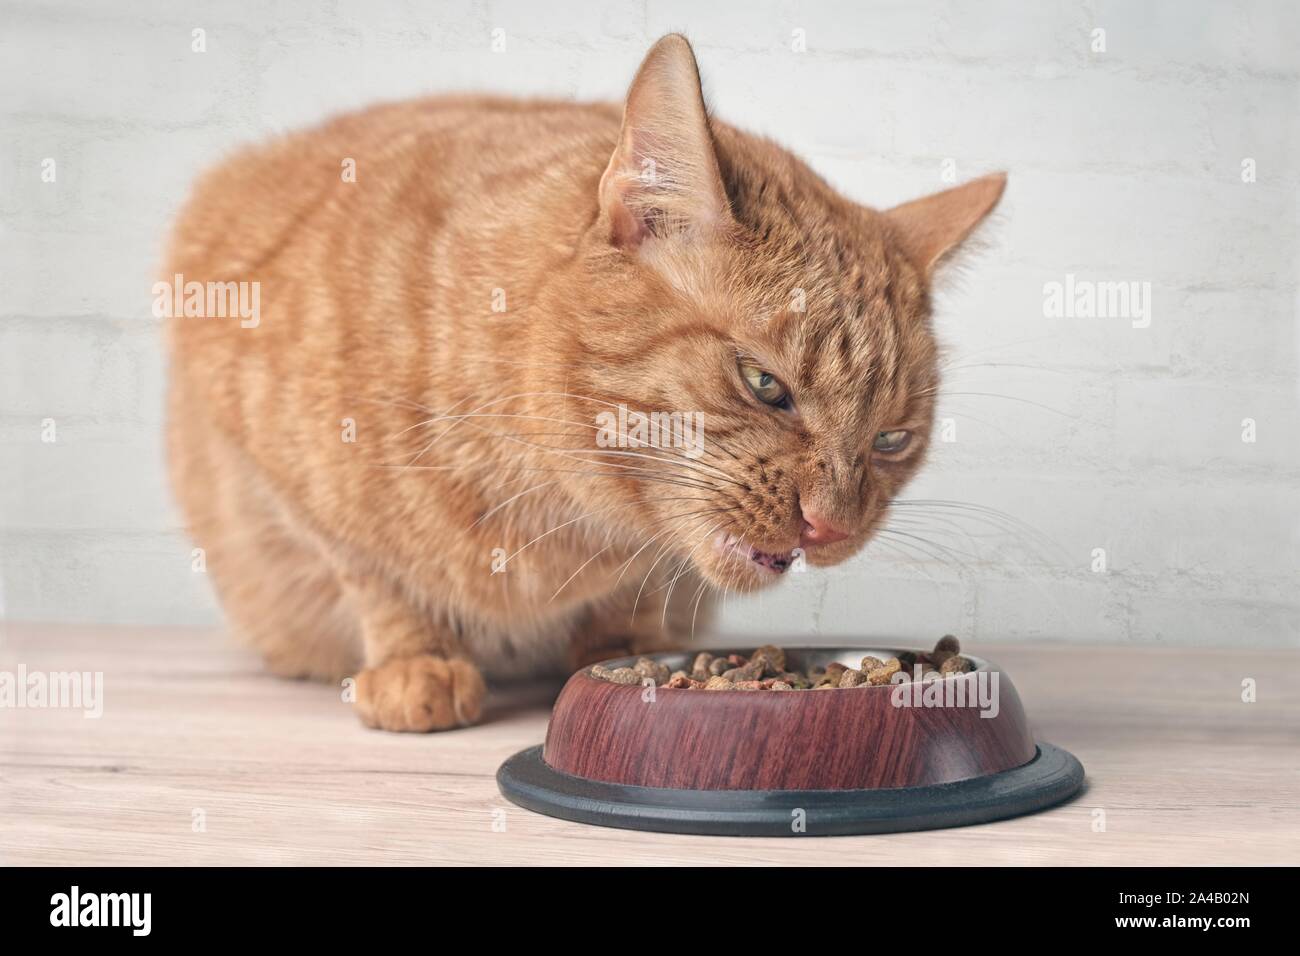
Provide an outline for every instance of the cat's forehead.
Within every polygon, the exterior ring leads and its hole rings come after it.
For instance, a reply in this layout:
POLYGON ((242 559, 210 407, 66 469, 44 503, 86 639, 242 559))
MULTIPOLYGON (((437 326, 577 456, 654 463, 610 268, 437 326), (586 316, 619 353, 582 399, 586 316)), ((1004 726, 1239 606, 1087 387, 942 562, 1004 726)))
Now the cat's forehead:
POLYGON ((863 375, 882 358, 911 349, 928 338, 928 299, 924 287, 908 261, 881 236, 806 234, 798 244, 777 245, 770 241, 747 249, 732 266, 739 273, 730 293, 775 350, 790 359, 800 359, 801 374, 809 384, 833 375, 863 375))
POLYGON ((925 290, 909 263, 883 239, 842 236, 807 236, 797 260, 788 253, 769 256, 761 292, 769 306, 760 328, 761 339, 806 408, 813 404, 832 411, 837 418, 856 419, 870 416, 871 409, 897 409, 906 403, 909 393, 929 380, 936 352, 928 321, 928 302, 925 290))
POLYGON ((896 405, 915 381, 924 380, 935 356, 928 325, 928 298, 924 282, 877 213, 850 203, 821 188, 789 183, 779 190, 749 182, 744 189, 731 184, 736 230, 712 241, 647 243, 643 259, 703 316, 726 327, 742 350, 748 349, 793 389, 814 400, 830 401, 839 396, 865 397, 875 404, 896 405))
POLYGON ((775 359, 806 416, 822 411, 844 426, 864 424, 878 413, 887 416, 903 413, 911 395, 930 381, 935 351, 928 332, 892 309, 879 308, 869 312, 845 310, 823 315, 788 315, 775 329, 775 359))

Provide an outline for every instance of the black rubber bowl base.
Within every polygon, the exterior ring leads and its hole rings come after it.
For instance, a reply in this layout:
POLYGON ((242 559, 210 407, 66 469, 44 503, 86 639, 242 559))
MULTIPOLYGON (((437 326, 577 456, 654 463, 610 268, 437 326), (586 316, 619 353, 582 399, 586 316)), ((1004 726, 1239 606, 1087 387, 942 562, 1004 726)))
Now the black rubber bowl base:
POLYGON ((639 787, 589 780, 556 771, 543 762, 541 745, 528 748, 509 758, 498 770, 497 782, 503 796, 521 807, 561 819, 606 827, 688 834, 743 836, 826 836, 897 832, 944 828, 983 823, 1039 811, 1068 799, 1080 789, 1084 778, 1083 765, 1068 751, 1040 742, 1035 758, 1021 767, 978 778, 937 785, 874 790, 714 791, 639 787))

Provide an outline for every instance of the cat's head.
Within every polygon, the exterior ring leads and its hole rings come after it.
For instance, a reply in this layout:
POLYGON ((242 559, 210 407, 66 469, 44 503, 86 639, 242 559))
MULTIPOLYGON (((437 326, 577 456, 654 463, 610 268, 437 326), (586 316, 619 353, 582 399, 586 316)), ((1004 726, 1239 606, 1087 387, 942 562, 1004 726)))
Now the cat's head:
POLYGON ((652 47, 628 94, 620 138, 599 186, 599 212, 581 255, 582 350, 574 356, 570 387, 596 400, 594 454, 607 464, 620 491, 626 507, 610 520, 624 522, 635 536, 691 562, 713 584, 747 591, 774 580, 800 556, 811 565, 837 564, 861 549, 879 525, 889 503, 920 466, 930 440, 939 370, 930 320, 929 286, 936 267, 998 203, 1006 177, 992 175, 882 213, 845 200, 791 153, 707 118, 694 57, 685 39, 669 35, 652 47))

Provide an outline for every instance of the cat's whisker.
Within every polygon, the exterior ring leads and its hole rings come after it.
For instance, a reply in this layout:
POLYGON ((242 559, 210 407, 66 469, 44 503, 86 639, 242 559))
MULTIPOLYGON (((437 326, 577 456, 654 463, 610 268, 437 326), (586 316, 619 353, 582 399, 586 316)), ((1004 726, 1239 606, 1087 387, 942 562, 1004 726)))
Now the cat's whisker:
POLYGON ((1066 374, 1063 369, 1025 363, 1015 363, 999 361, 980 363, 972 363, 961 365, 955 365, 941 364, 940 367, 945 374, 953 372, 982 368, 1011 368, 1035 372, 1053 374, 1066 374))
MULTIPOLYGON (((437 471, 455 472, 460 471, 487 470, 496 472, 502 470, 500 465, 493 463, 449 465, 402 465, 375 463, 368 466, 375 468, 390 468, 398 470, 437 471)), ((512 465, 508 469, 529 473, 567 474, 593 478, 627 478, 626 474, 615 472, 595 471, 584 469, 570 469, 512 465)), ((713 490, 695 483, 657 475, 642 474, 637 476, 638 481, 702 490, 713 490)))
POLYGON ((690 550, 679 566, 676 573, 668 585, 667 592, 664 598, 661 619, 661 627, 667 627, 667 615, 674 589, 677 582, 689 569, 691 560, 699 547, 710 539, 715 530, 721 527, 721 522, 703 534, 690 550))
POLYGON ((1003 561, 1007 562, 1018 571, 1024 572, 1023 577, 1040 596, 1059 609, 1061 605, 1058 596, 1053 593, 1043 586, 1037 576, 1027 573, 1030 569, 1024 564, 1005 552, 999 552, 998 557, 1003 561))
POLYGON ((1035 346, 1045 343, 1058 341, 1056 336, 1049 335, 1040 337, 1024 339, 1008 342, 1001 342, 977 349, 958 354, 954 352, 950 356, 949 361, 963 360, 986 354, 990 352, 998 352, 1001 357, 1009 354, 1011 349, 1023 346, 1035 346))
MULTIPOLYGON (((472 423, 471 427, 503 439, 581 463, 623 470, 628 474, 643 478, 664 478, 658 472, 650 471, 635 465, 628 465, 607 461, 596 461, 580 456, 592 453, 586 450, 576 453, 546 445, 530 442, 515 435, 494 431, 472 423)), ((707 480, 708 475, 670 473, 673 480, 690 484, 703 490, 718 491, 717 487, 707 480)), ((415 468, 425 467, 416 465, 405 465, 400 467, 415 468)))
POLYGON ((690 632, 693 639, 696 632, 696 623, 701 600, 709 583, 707 579, 702 577, 701 581, 693 597, 693 609, 692 611, 690 632))
POLYGON ((998 509, 969 502, 940 499, 919 499, 901 500, 897 499, 891 502, 891 507, 938 511, 942 513, 957 512, 973 520, 982 521, 994 527, 999 527, 1007 533, 1027 536, 1036 541, 1040 546, 1059 551, 1058 546, 1040 530, 1024 521, 998 509))
MULTIPOLYGON (((1034 535, 999 517, 962 509, 937 509, 933 510, 908 508, 901 511, 896 517, 912 516, 921 519, 959 519, 972 523, 978 528, 986 528, 990 537, 1005 536, 1025 546, 1032 540, 1036 546, 1045 543, 1036 540, 1034 535)), ((963 533, 969 536, 970 532, 963 527, 963 533)))
POLYGON ((468 527, 471 530, 490 517, 513 502, 527 495, 558 483, 558 479, 535 485, 514 495, 485 512, 468 527))
POLYGON ((1069 413, 1045 404, 1021 397, 987 392, 971 392, 967 391, 961 392, 945 391, 944 396, 948 398, 966 396, 995 398, 1027 404, 1071 420, 1080 421, 1085 420, 1083 416, 1069 413))
POLYGON ((616 570, 621 570, 618 578, 615 582, 615 588, 619 585, 634 561, 642 552, 656 540, 675 529, 675 524, 660 531, 647 540, 624 562, 616 570))
MULTIPOLYGON (((904 514, 923 520, 941 521, 950 516, 973 522, 980 527, 988 529, 984 537, 993 538, 1000 536, 1011 537, 1042 566, 1050 566, 1054 560, 1050 555, 1055 554, 1057 562, 1065 559, 1059 548, 1043 535, 1026 525, 1024 529, 1017 527, 1014 521, 1003 521, 996 515, 991 516, 977 510, 943 508, 934 511, 923 509, 905 509, 904 514)), ((999 548, 996 552, 997 559, 1021 570, 1027 570, 1026 566, 1004 548, 999 548)), ((976 542, 967 528, 957 525, 958 530, 974 548, 980 549, 981 545, 976 542)))
MULTIPOLYGON (((950 407, 945 404, 943 408, 936 411, 936 418, 950 417, 955 419, 959 418, 965 421, 972 421, 991 429, 1006 438, 1011 439, 1017 437, 1008 432, 1000 424, 972 414, 958 406, 950 407)), ((947 402, 946 396, 940 401, 947 402)))
POLYGON ((733 586, 738 582, 742 573, 749 573, 748 569, 743 567, 742 562, 736 562, 726 581, 724 592, 724 603, 733 597, 738 596, 741 592, 733 586))
MULTIPOLYGON (((621 408, 618 404, 591 396, 580 395, 572 392, 535 391, 515 393, 485 402, 470 411, 470 413, 476 413, 494 404, 519 398, 538 397, 558 397, 594 403, 614 409, 621 408)), ((733 460, 740 461, 726 444, 715 438, 712 441, 725 451, 733 460)), ((570 422, 570 424, 594 428, 598 427, 588 423, 570 422)), ((455 419, 461 417, 450 415, 450 409, 440 417, 455 419)), ((433 413, 432 409, 416 405, 428 412, 433 413)), ((423 422, 411 427, 417 427, 430 422, 423 422)), ((463 400, 456 405, 464 405, 463 400)))
MULTIPOLYGON (((524 397, 549 395, 591 402, 614 408, 620 407, 614 403, 588 396, 567 392, 520 392, 483 403, 464 415, 438 414, 426 406, 411 402, 383 402, 376 400, 378 404, 388 404, 397 407, 411 407, 434 413, 435 417, 408 427, 390 438, 395 438, 412 429, 443 420, 451 420, 457 424, 465 417, 493 404, 524 397)), ((743 487, 743 482, 738 481, 721 469, 694 458, 675 453, 675 449, 643 442, 642 446, 663 450, 677 460, 669 464, 680 465, 699 471, 707 469, 717 473, 718 477, 743 487)), ((408 463, 413 466, 443 437, 452 429, 452 425, 412 457, 408 463)), ((711 442, 734 461, 740 461, 727 444, 715 438, 711 442)), ((589 423, 550 418, 555 422, 599 430, 597 426, 589 423)), ((711 452, 702 442, 699 446, 700 459, 711 452)), ((546 420, 546 416, 527 416, 546 420)), ((682 437, 679 431, 674 437, 682 437)), ((465 404, 463 399, 457 406, 465 404)))
MULTIPOLYGON (((630 620, 634 621, 637 606, 648 581, 661 560, 668 554, 674 543, 674 537, 665 537, 661 542, 655 554, 654 558, 643 579, 632 607, 632 616, 630 620)), ((688 529, 688 533, 698 526, 697 524, 688 529)))
MULTIPOLYGON (((492 507, 472 523, 467 530, 471 530, 475 527, 515 501, 520 499, 529 494, 557 484, 559 480, 554 480, 535 485, 516 494, 492 507)), ((644 502, 648 500, 653 500, 657 502, 664 502, 686 500, 696 500, 705 501, 710 500, 705 496, 687 496, 647 499, 643 497, 634 497, 628 502, 644 502)))
POLYGON ((619 575, 615 582, 615 588, 619 585, 637 557, 656 540, 671 532, 674 528, 670 527, 661 530, 649 538, 625 561, 616 570, 620 571, 619 575))
MULTIPOLYGON (((603 461, 593 461, 580 455, 605 454, 604 450, 584 448, 577 451, 531 442, 510 433, 498 432, 470 422, 470 427, 490 435, 545 452, 585 463, 602 465, 607 467, 625 469, 631 472, 648 473, 638 465, 623 465, 615 462, 603 461)), ((710 490, 717 490, 716 486, 709 480, 712 476, 706 473, 673 475, 679 480, 694 482, 710 490)), ((616 452, 606 457, 638 457, 639 453, 631 452, 616 452)), ((651 459, 657 456, 643 456, 651 459)), ((658 459, 663 462, 668 459, 658 459)))
POLYGON ((552 603, 567 586, 593 561, 602 554, 610 550, 614 545, 607 544, 584 561, 556 590, 547 601, 548 604, 552 603))
MULTIPOLYGON (((743 485, 724 471, 716 467, 689 457, 675 447, 642 442, 639 447, 664 451, 668 453, 667 457, 646 454, 630 449, 611 449, 583 447, 579 449, 567 449, 590 454, 600 454, 612 456, 641 457, 647 460, 659 461, 694 470, 709 473, 713 476, 738 485, 743 485)), ((460 416, 450 416, 419 423, 423 425, 453 418, 458 419, 481 418, 514 419, 549 422, 590 429, 598 433, 602 431, 599 426, 542 416, 521 415, 506 413, 479 413, 460 416)), ((417 462, 428 450, 429 445, 412 459, 417 462)))
POLYGON ((887 549, 886 554, 890 559, 904 567, 910 568, 915 570, 932 582, 938 582, 927 566, 932 560, 931 556, 907 543, 887 538, 878 538, 873 543, 881 548, 887 549), (916 557, 919 552, 920 558, 916 557))
POLYGON ((886 526, 893 526, 900 523, 907 528, 926 530, 931 530, 937 525, 939 531, 961 536, 973 550, 978 550, 980 545, 966 528, 951 520, 943 517, 923 514, 910 515, 906 514, 888 514, 886 526))
POLYGON ((565 528, 609 510, 612 507, 621 506, 621 502, 617 504, 594 510, 563 522, 538 535, 509 555, 502 562, 503 570, 511 560, 528 548, 547 537, 565 528))
MULTIPOLYGON (((523 398, 552 397, 570 398, 582 401, 587 401, 617 409, 617 404, 590 396, 584 396, 565 391, 561 392, 549 391, 531 391, 527 392, 519 392, 486 401, 472 409, 467 414, 477 413, 488 407, 505 402, 523 398)), ((439 418, 458 419, 464 416, 450 416, 449 409, 447 413, 438 413, 437 418, 411 426, 412 428, 436 422, 439 418)), ((462 400, 458 405, 465 404, 462 400)))
MULTIPOLYGON (((636 611, 646 584, 666 552, 661 549, 661 553, 657 556, 644 577, 632 606, 630 618, 630 622, 635 620, 636 611)), ((721 526, 726 522, 716 522, 705 534, 706 538, 710 534, 721 526)), ((689 529, 688 534, 693 532, 704 522, 700 521, 689 529)))
MULTIPOLYGON (((676 576, 670 581, 660 585, 649 592, 647 596, 651 596, 666 588, 671 592, 672 586, 685 571, 695 551, 699 546, 699 542, 693 547, 676 567, 676 576)), ((739 513, 740 509, 736 507, 728 507, 726 508, 716 509, 717 513, 730 514, 739 513)), ((733 544, 733 552, 735 547, 733 544)))
MULTIPOLYGON (((593 561, 602 554, 610 550, 615 545, 607 543, 605 546, 586 559, 560 586, 547 601, 548 605, 593 561)), ((671 521, 688 518, 694 515, 709 513, 710 512, 689 512, 685 514, 667 516, 658 520, 650 525, 671 521)))
POLYGON ((512 560, 525 550, 546 537, 580 521, 591 518, 615 508, 626 507, 626 502, 619 501, 575 517, 551 528, 531 540, 506 557, 502 563, 503 569, 512 560))
POLYGON ((937 559, 941 561, 949 560, 961 567, 967 567, 961 562, 962 557, 968 558, 978 562, 982 559, 977 555, 936 542, 922 535, 893 528, 886 527, 879 530, 880 534, 887 534, 915 541, 918 545, 933 549, 930 553, 937 553, 937 559))

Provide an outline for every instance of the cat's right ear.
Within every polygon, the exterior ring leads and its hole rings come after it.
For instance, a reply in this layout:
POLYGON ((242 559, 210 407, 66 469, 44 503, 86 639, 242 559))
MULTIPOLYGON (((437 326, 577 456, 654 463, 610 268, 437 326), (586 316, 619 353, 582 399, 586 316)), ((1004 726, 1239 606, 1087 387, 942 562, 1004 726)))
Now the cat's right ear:
POLYGON ((932 277, 938 264, 956 249, 994 209, 1003 195, 1007 180, 1006 173, 994 173, 947 190, 905 203, 888 211, 885 216, 893 225, 896 237, 915 266, 927 277, 932 277))
POLYGON ((602 219, 608 223, 611 243, 631 251, 651 237, 688 236, 723 226, 730 221, 729 203, 719 170, 693 51, 684 37, 673 33, 660 39, 647 54, 628 92, 618 144, 601 179, 599 197, 602 219))

